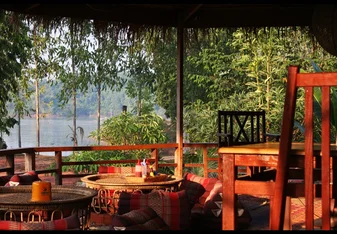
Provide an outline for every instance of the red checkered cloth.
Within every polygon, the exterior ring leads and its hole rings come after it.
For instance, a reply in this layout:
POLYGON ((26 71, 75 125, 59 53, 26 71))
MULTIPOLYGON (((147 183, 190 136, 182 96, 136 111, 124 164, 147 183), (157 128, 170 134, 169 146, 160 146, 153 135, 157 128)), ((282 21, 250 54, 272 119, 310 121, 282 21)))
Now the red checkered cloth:
POLYGON ((70 216, 62 219, 52 220, 54 221, 34 222, 24 222, 10 221, 6 221, 0 220, 0 230, 62 230, 79 229, 80 227, 80 222, 78 217, 77 214, 74 214, 70 216))
POLYGON ((113 173, 130 174, 135 173, 135 167, 122 167, 106 166, 99 166, 98 172, 99 174, 106 173, 113 173))
POLYGON ((170 228, 172 230, 187 230, 190 226, 190 218, 191 210, 189 205, 189 201, 186 194, 184 190, 177 192, 170 192, 159 190, 154 190, 148 194, 138 193, 133 193, 121 192, 118 203, 117 213, 121 215, 134 210, 150 207, 161 217, 170 228))
POLYGON ((180 190, 184 189, 185 191, 189 190, 190 191, 193 184, 193 187, 198 187, 198 189, 194 189, 194 193, 196 193, 196 196, 200 196, 198 202, 199 204, 204 205, 206 200, 214 186, 217 181, 220 181, 216 178, 207 178, 195 175, 196 174, 191 173, 187 173, 184 175, 184 179, 181 185, 180 190))

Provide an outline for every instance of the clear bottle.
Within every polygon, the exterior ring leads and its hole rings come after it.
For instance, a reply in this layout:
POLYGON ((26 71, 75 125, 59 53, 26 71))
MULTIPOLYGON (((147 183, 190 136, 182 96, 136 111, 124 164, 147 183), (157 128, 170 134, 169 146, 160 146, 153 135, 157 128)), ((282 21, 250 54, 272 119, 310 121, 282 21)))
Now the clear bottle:
POLYGON ((150 163, 148 159, 146 159, 146 166, 147 176, 150 176, 150 163))
POLYGON ((145 178, 147 177, 147 166, 145 160, 145 158, 141 164, 142 172, 142 177, 145 178))

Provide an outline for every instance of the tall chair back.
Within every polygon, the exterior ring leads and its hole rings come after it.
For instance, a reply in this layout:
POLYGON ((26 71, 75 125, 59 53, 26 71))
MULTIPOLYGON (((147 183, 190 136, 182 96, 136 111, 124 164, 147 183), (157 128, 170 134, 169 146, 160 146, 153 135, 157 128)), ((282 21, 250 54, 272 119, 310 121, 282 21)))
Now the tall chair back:
POLYGON ((331 168, 330 159, 332 155, 330 153, 331 147, 337 147, 331 145, 331 130, 330 117, 332 105, 331 104, 331 95, 337 95, 332 93, 332 87, 337 86, 337 72, 299 73, 299 66, 290 66, 288 69, 288 74, 283 116, 276 173, 275 186, 273 200, 273 204, 270 211, 270 228, 273 230, 279 230, 283 228, 285 208, 287 183, 288 183, 289 169, 294 122, 297 99, 298 89, 303 87, 305 95, 304 106, 304 126, 305 130, 304 137, 304 169, 305 221, 305 228, 310 230, 314 229, 314 200, 315 196, 314 173, 314 168, 320 166, 321 174, 321 195, 322 217, 322 230, 330 230, 331 210, 331 179, 331 168), (321 134, 321 139, 318 145, 314 143, 314 128, 319 127, 321 134), (318 106, 321 112, 321 121, 318 126, 315 126, 316 122, 314 122, 317 116, 314 112, 318 106), (317 104, 315 97, 320 99, 317 104))
POLYGON ((244 144, 266 142, 266 130, 265 111, 230 111, 218 110, 218 141, 219 147, 244 144))

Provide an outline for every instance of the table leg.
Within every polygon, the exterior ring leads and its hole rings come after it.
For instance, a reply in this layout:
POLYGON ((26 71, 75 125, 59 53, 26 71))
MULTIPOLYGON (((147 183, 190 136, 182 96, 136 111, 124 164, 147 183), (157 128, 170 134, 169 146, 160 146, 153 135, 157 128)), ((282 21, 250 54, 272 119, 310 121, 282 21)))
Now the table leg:
POLYGON ((236 225, 237 209, 235 195, 235 177, 236 179, 235 170, 235 155, 233 154, 223 154, 223 158, 222 156, 223 162, 223 171, 222 169, 223 175, 223 195, 222 200, 223 198, 222 214, 226 214, 227 215, 222 215, 222 230, 235 230, 236 225))

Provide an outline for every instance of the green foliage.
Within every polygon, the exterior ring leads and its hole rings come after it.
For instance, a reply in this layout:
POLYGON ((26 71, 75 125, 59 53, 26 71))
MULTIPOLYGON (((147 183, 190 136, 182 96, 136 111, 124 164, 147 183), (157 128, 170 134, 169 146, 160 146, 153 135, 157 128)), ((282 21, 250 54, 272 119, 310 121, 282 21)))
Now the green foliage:
MULTIPOLYGON (((192 142, 203 142, 216 141, 217 126, 215 121, 217 110, 266 110, 267 132, 274 133, 280 132, 284 101, 287 71, 287 66, 291 64, 298 64, 305 71, 312 71, 310 59, 315 60, 322 58, 321 63, 329 69, 336 67, 332 57, 319 48, 314 51, 310 40, 306 34, 288 30, 286 35, 280 36, 280 31, 272 28, 260 30, 251 34, 239 29, 234 32, 231 36, 219 33, 220 37, 200 47, 200 52, 196 55, 189 55, 187 61, 189 66, 196 67, 187 74, 189 78, 207 90, 207 98, 197 99, 190 103, 184 101, 184 130, 187 134, 186 138, 192 142)), ((303 120, 303 92, 299 91, 298 102, 295 119, 303 120)), ((302 139, 299 129, 295 129, 294 135, 296 140, 302 139)))
MULTIPOLYGON (((120 115, 112 117, 104 121, 101 127, 100 137, 104 141, 110 145, 124 145, 147 144, 163 143, 167 142, 167 136, 165 132, 165 123, 163 118, 154 113, 144 114, 140 116, 134 115, 128 112, 122 112, 120 115)), ((136 158, 143 158, 148 157, 149 151, 140 150, 135 152, 136 158)), ((97 131, 90 133, 89 137, 97 137, 97 131)))
MULTIPOLYGON (((85 152, 80 152, 64 157, 65 161, 69 162, 88 161, 110 160, 118 160, 133 159, 133 157, 132 153, 121 151, 83 151, 85 152)), ((63 167, 63 171, 73 171, 74 173, 78 173, 82 172, 86 173, 90 173, 94 174, 98 172, 98 167, 101 165, 96 164, 93 164, 89 165, 75 165, 71 166, 63 167)), ((133 166, 132 164, 128 163, 122 163, 118 164, 107 164, 110 165, 123 167, 126 166, 133 166)))
MULTIPOLYGON (((203 149, 196 149, 195 152, 192 148, 192 151, 184 153, 183 158, 184 156, 184 162, 187 163, 203 163, 203 149)), ((205 175, 203 174, 204 172, 202 167, 193 167, 191 168, 184 168, 184 172, 188 172, 201 176, 205 175)), ((218 157, 217 150, 218 149, 211 148, 209 149, 208 150, 208 156, 211 157, 218 157)), ((218 162, 214 161, 210 161, 208 164, 208 168, 210 169, 214 169, 218 168, 218 162)), ((208 177, 216 177, 218 176, 217 173, 209 173, 208 177)))
POLYGON ((17 26, 15 27, 11 22, 11 17, 6 11, 1 11, 0 14, 0 82, 0 134, 4 133, 9 134, 9 128, 13 128, 17 122, 13 117, 8 115, 7 103, 15 100, 15 96, 19 94, 20 87, 25 87, 21 74, 22 70, 27 64, 29 53, 29 49, 33 46, 27 35, 28 28, 20 18, 17 18, 17 26))
MULTIPOLYGON (((77 131, 75 131, 72 127, 68 125, 69 129, 70 127, 71 133, 66 136, 66 137, 70 137, 72 142, 73 141, 75 140, 74 137, 75 136, 77 140, 77 131)), ((84 133, 84 129, 81 127, 79 126, 75 129, 78 130, 80 136, 81 142, 83 141, 84 133)))
MULTIPOLYGON (((314 124, 314 136, 314 140, 315 142, 319 142, 321 138, 321 130, 320 128, 322 119, 321 104, 321 98, 322 94, 320 88, 314 88, 314 124)), ((336 144, 337 142, 337 89, 335 88, 331 88, 331 100, 330 112, 331 110, 330 117, 331 133, 332 139, 336 144)), ((304 135, 305 128, 304 127, 302 123, 303 122, 303 118, 300 120, 295 120, 294 124, 299 130, 302 135, 304 135)), ((311 63, 313 68, 315 72, 322 72, 321 68, 313 61, 311 59, 311 63)))
POLYGON ((184 127, 186 135, 184 138, 190 142, 216 142, 217 138, 216 134, 218 130, 217 127, 217 111, 211 107, 209 103, 204 103, 200 100, 198 100, 185 108, 184 117, 184 127))

